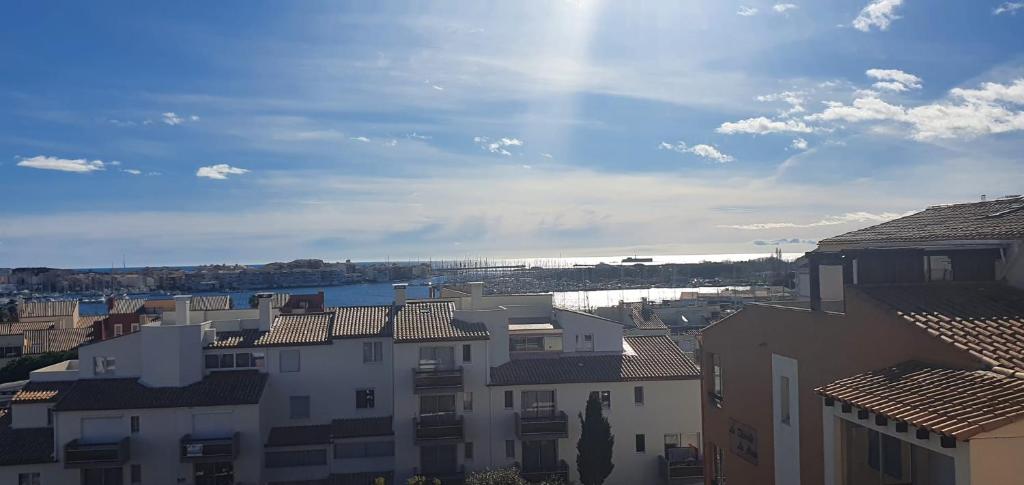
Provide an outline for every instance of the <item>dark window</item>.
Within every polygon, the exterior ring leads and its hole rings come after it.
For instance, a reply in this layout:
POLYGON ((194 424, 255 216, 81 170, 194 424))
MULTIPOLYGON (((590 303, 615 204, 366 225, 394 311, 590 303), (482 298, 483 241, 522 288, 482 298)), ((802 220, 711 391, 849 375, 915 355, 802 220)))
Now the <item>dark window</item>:
POLYGON ((607 390, 603 391, 593 391, 589 394, 592 396, 597 396, 601 403, 603 409, 610 409, 611 403, 610 391, 607 390))
POLYGON ((252 354, 247 352, 245 353, 239 353, 235 355, 235 363, 236 367, 243 368, 253 367, 252 354))
POLYGON ((645 434, 635 434, 635 451, 638 453, 645 453, 646 451, 645 434))
POLYGON ((18 473, 18 485, 41 485, 41 480, 39 472, 30 472, 26 473, 18 473))
POLYGON ((511 409, 514 407, 513 400, 513 391, 507 389, 504 393, 504 407, 507 409, 511 409))
POLYGON ((394 441, 380 441, 378 442, 348 443, 339 443, 334 446, 334 457, 338 459, 363 458, 372 457, 383 457, 394 456, 394 441))
POLYGON ((82 485, 123 485, 123 471, 121 467, 115 467, 113 468, 103 468, 85 469, 81 470, 81 481, 82 485))
POLYGON ((464 411, 473 411, 473 392, 464 392, 463 407, 464 411))
POLYGON ((375 402, 375 393, 374 389, 361 389, 356 391, 356 407, 360 409, 370 408, 374 408, 375 402))
POLYGON ((505 453, 507 458, 515 458, 516 455, 515 450, 515 440, 506 440, 505 445, 505 453))
POLYGON ((640 405, 644 405, 644 388, 641 386, 634 386, 634 400, 635 404, 640 405))
POLYGON ((220 368, 234 368, 234 354, 226 353, 228 354, 221 354, 220 359, 220 368))
POLYGON ((138 433, 140 430, 140 416, 130 416, 130 425, 131 433, 138 433))
POLYGON ((306 419, 310 417, 310 396, 292 396, 289 398, 290 412, 290 419, 306 419))
POLYGON ((377 363, 383 361, 383 357, 382 342, 365 342, 363 345, 363 363, 377 363))
POLYGON ((219 355, 213 354, 207 354, 205 357, 205 367, 208 369, 215 369, 219 368, 220 359, 219 355))
POLYGON ((473 458, 473 453, 474 451, 472 442, 466 442, 464 445, 464 458, 467 460, 472 460, 473 458))
POLYGON ((265 452, 265 467, 270 468, 313 466, 325 465, 327 461, 326 456, 326 450, 306 450, 302 451, 291 451, 265 452))
POLYGON ((471 349, 472 349, 470 344, 463 344, 462 349, 462 360, 465 364, 471 362, 472 358, 472 353, 471 349))
POLYGON ((434 475, 443 475, 456 472, 457 468, 457 445, 438 445, 434 446, 420 446, 420 466, 421 474, 429 476, 434 475))
POLYGON ((137 464, 133 464, 130 468, 130 484, 135 485, 142 483, 142 476, 141 465, 137 464))

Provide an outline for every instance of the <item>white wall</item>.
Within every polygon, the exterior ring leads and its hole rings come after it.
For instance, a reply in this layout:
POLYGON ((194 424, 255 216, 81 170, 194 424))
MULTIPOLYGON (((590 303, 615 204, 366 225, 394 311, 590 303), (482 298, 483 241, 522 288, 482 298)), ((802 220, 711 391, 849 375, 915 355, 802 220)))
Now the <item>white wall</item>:
POLYGON ((772 354, 772 392, 773 426, 774 468, 776 484, 800 484, 799 427, 799 400, 798 361, 788 357, 772 354), (782 390, 780 382, 782 377, 787 377, 789 381, 788 397, 789 401, 789 423, 784 423, 782 419, 782 390))
MULTIPOLYGON (((79 359, 79 374, 82 379, 138 377, 142 375, 143 365, 142 361, 143 351, 142 344, 143 338, 141 331, 126 334, 119 337, 92 343, 78 347, 79 359), (116 361, 116 368, 114 372, 98 375, 94 373, 94 357, 113 357, 116 361)), ((147 357, 152 358, 157 356, 149 355, 147 357)), ((147 328, 143 326, 140 330, 147 328)), ((167 356, 163 358, 171 358, 167 356)))
POLYGON ((577 348, 577 341, 582 342, 582 334, 594 334, 594 352, 622 353, 623 326, 616 322, 584 313, 561 309, 555 309, 554 314, 558 324, 563 330, 563 348, 565 352, 575 352, 577 348))
POLYGON ((143 354, 141 380, 144 384, 154 387, 176 387, 188 385, 201 380, 203 374, 202 335, 205 325, 168 325, 148 324, 141 327, 138 333, 142 339, 141 349, 143 354))

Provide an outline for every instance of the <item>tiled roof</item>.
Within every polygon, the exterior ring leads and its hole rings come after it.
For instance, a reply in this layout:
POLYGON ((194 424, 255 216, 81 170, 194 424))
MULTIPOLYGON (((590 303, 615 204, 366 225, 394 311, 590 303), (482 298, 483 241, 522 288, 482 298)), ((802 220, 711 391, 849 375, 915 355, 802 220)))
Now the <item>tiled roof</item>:
POLYGON ((484 324, 463 322, 454 319, 454 303, 449 301, 424 301, 420 302, 409 302, 400 308, 394 318, 394 336, 396 342, 416 342, 458 340, 476 340, 489 338, 489 334, 484 324))
POLYGON ((133 299, 115 299, 111 308, 108 312, 110 314, 131 314, 136 313, 145 306, 146 300, 139 298, 133 299))
POLYGON ((934 206, 920 212, 870 227, 854 231, 820 241, 818 246, 840 245, 854 243, 889 242, 908 242, 954 240, 1003 240, 1024 238, 1024 198, 1016 197, 982 202, 934 206))
POLYGON ((1024 291, 996 283, 957 283, 939 284, 928 284, 861 286, 857 288, 870 297, 890 307, 902 319, 925 330, 930 334, 967 351, 991 365, 1024 371, 1024 291))
POLYGON ((37 354, 51 352, 63 352, 72 350, 91 341, 93 328, 70 328, 66 329, 30 330, 24 331, 27 354, 37 354))
POLYGON ((10 323, 0 323, 0 335, 18 335, 22 334, 27 330, 45 330, 53 328, 55 322, 12 322, 10 323))
POLYGON ((890 368, 864 373, 836 381, 817 389, 819 394, 892 419, 963 440, 982 432, 998 428, 1018 419, 1024 415, 1024 380, 988 371, 955 370, 929 367, 919 363, 905 363, 890 368))
POLYGON ((379 336, 384 337, 391 335, 390 314, 392 306, 355 306, 351 307, 345 307, 329 308, 328 311, 333 311, 335 315, 332 336, 336 338, 350 338, 379 336))
POLYGON ((243 348, 256 346, 256 342, 268 332, 257 330, 242 330, 240 331, 216 331, 216 340, 207 346, 209 348, 243 348))
POLYGON ((276 427, 271 428, 266 445, 268 447, 278 447, 329 444, 331 441, 331 425, 327 424, 309 425, 276 427))
POLYGON ((313 313, 309 314, 281 314, 276 317, 269 332, 257 339, 255 345, 260 346, 287 345, 325 343, 329 341, 329 335, 334 313, 313 313))
POLYGON ((635 328, 643 330, 665 330, 667 327, 659 316, 648 306, 641 302, 629 303, 630 309, 630 315, 635 328))
POLYGON ((19 318, 53 317, 62 316, 71 316, 80 303, 76 300, 59 300, 57 301, 46 301, 24 302, 18 304, 18 312, 19 318))
POLYGON ((324 312, 324 295, 322 291, 314 294, 292 294, 281 307, 282 313, 290 313, 298 311, 305 312, 324 312))
POLYGON ((230 296, 222 295, 215 295, 213 296, 192 296, 190 300, 190 310, 198 311, 215 310, 226 310, 231 309, 231 301, 230 296))
POLYGON ((267 378, 267 374, 254 371, 213 372, 200 381, 184 387, 148 387, 140 383, 137 378, 79 380, 60 398, 55 407, 57 411, 103 410, 217 406, 255 404, 259 403, 267 378))
POLYGON ((695 379, 700 377, 700 369, 667 335, 624 337, 625 341, 632 349, 635 355, 577 355, 553 358, 531 358, 514 360, 491 369, 492 385, 515 385, 659 380, 695 379))
POLYGON ((392 423, 392 416, 386 416, 384 417, 358 418, 346 419, 335 419, 331 425, 331 434, 333 438, 341 439, 380 436, 389 436, 394 434, 392 423))
POLYGON ((74 325, 77 328, 86 328, 91 327, 98 321, 104 320, 108 315, 87 315, 85 316, 80 316, 74 325))
POLYGON ((13 397, 12 402, 16 403, 37 402, 49 402, 57 400, 63 393, 70 389, 75 381, 30 381, 13 397))
POLYGON ((0 409, 0 466, 37 464, 54 462, 53 435, 53 428, 22 428, 16 429, 11 427, 11 416, 9 408, 0 409))

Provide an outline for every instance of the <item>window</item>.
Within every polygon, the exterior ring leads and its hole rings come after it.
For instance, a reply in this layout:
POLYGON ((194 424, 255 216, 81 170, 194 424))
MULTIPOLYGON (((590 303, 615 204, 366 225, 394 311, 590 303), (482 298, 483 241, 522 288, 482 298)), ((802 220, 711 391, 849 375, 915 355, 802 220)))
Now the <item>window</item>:
POLYGON ((258 368, 264 368, 265 354, 260 352, 261 353, 252 353, 252 359, 253 367, 258 368))
POLYGON ((141 484, 142 480, 141 476, 142 472, 141 469, 141 465, 137 464, 133 464, 130 468, 130 483, 133 485, 141 484))
POLYGON ((18 485, 41 485, 41 480, 39 472, 31 472, 27 473, 18 473, 18 485))
POLYGON ((235 354, 235 366, 239 368, 246 368, 253 367, 252 354, 247 352, 235 354))
POLYGON ((470 363, 472 360, 472 348, 470 344, 462 344, 462 363, 470 363))
POLYGON ((504 405, 505 409, 511 409, 514 407, 513 400, 513 391, 509 390, 504 391, 504 405))
POLYGON ((597 396, 601 402, 602 409, 610 409, 611 403, 610 391, 604 390, 606 391, 593 391, 589 394, 592 396, 597 396))
POLYGON ((138 433, 140 430, 140 416, 130 416, 130 429, 131 433, 138 433))
POLYGON ((206 354, 205 357, 205 367, 208 369, 215 369, 219 368, 220 359, 219 355, 213 354, 206 354))
POLYGON ((123 472, 121 467, 115 467, 111 468, 103 468, 81 469, 81 483, 84 485, 122 485, 123 481, 123 472))
POLYGON ((326 450, 321 449, 317 450, 289 451, 265 452, 265 467, 270 468, 313 466, 325 465, 327 461, 326 456, 326 450))
POLYGON ((949 281, 953 280, 953 269, 951 257, 944 255, 929 255, 924 257, 925 275, 927 281, 949 281))
POLYGON ((711 393, 717 407, 721 407, 721 403, 723 398, 722 373, 720 355, 716 353, 710 354, 712 365, 712 389, 711 393))
POLYGON ((454 416, 456 412, 455 394, 449 394, 447 395, 420 395, 420 416, 437 416, 441 417, 450 416, 454 416))
POLYGON ((635 434, 635 451, 638 453, 645 453, 646 451, 645 434, 635 434))
POLYGON ((579 341, 579 335, 577 338, 577 351, 594 351, 594 334, 583 334, 582 337, 582 342, 579 341))
POLYGON ((140 325, 137 323, 132 323, 130 327, 131 332, 138 332, 140 328, 140 325))
POLYGON ((310 396, 290 396, 289 399, 290 419, 308 419, 310 416, 310 396))
POLYGON ((116 370, 116 359, 113 357, 94 357, 94 373, 98 375, 101 374, 113 374, 116 370))
POLYGON ((339 459, 365 458, 394 456, 394 441, 375 441, 373 442, 347 443, 339 443, 334 445, 334 458, 339 459))
POLYGON ((473 411, 473 392, 464 392, 463 397, 463 411, 473 411))
POLYGON ((280 358, 279 367, 280 372, 299 372, 301 366, 300 363, 300 350, 284 350, 279 353, 280 358))
POLYGON ((383 357, 382 342, 363 342, 363 363, 378 363, 383 361, 383 357))
POLYGON ((791 425, 790 394, 790 381, 788 376, 780 376, 779 381, 780 417, 780 422, 787 425, 791 425))
POLYGON ((556 410, 555 397, 555 391, 551 390, 544 391, 522 391, 521 404, 524 416, 529 417, 547 417, 554 416, 556 410))
POLYGON ((124 334, 123 328, 123 324, 114 324, 113 327, 113 336, 116 337, 120 336, 124 334))
POLYGON ((507 458, 516 458, 515 447, 515 440, 505 440, 505 453, 507 458))
POLYGON ((420 355, 419 362, 420 369, 454 369, 454 348, 450 346, 445 347, 422 347, 418 350, 420 355))
POLYGON ((466 442, 464 445, 464 460, 473 460, 474 451, 472 442, 466 442))
POLYGON ((562 342, 560 336, 539 336, 522 335, 518 336, 511 336, 509 339, 510 352, 529 352, 558 351, 562 351, 562 342))
POLYGON ((357 409, 361 409, 374 408, 375 402, 375 390, 371 388, 369 389, 361 389, 356 391, 356 405, 357 409))
POLYGON ((644 403, 644 388, 641 386, 634 386, 634 403, 639 406, 642 406, 644 403))
POLYGON ((680 446, 681 441, 680 434, 676 433, 670 434, 664 434, 664 447, 667 451, 667 449, 676 448, 680 446))
POLYGON ((234 354, 228 353, 220 355, 220 368, 229 369, 235 367, 235 363, 234 354))

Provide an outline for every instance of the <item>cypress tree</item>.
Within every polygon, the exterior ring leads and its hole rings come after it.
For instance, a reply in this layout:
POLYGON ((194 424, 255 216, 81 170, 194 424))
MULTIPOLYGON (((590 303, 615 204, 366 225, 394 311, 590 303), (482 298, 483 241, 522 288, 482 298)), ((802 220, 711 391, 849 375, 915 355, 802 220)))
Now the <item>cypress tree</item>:
POLYGON ((597 392, 590 394, 586 405, 585 416, 581 413, 579 417, 582 429, 580 438, 577 444, 578 455, 576 461, 581 483, 585 485, 601 485, 610 474, 614 468, 612 461, 612 452, 614 444, 614 437, 611 432, 609 420, 602 414, 602 406, 597 392))

